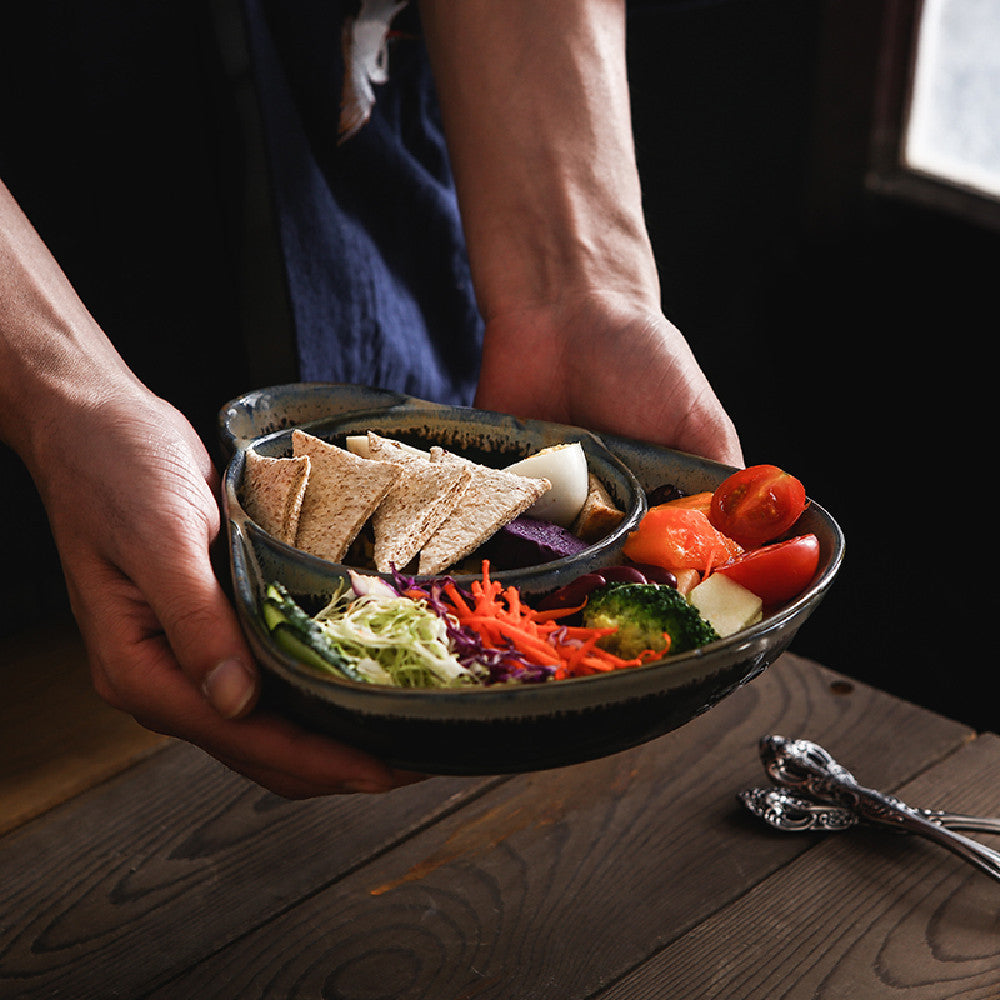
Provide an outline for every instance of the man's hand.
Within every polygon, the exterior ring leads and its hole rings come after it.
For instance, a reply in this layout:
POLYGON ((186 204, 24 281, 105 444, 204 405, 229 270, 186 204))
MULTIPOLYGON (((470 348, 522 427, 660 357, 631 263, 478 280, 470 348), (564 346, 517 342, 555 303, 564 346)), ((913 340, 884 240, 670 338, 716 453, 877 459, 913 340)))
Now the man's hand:
POLYGON ((648 311, 619 296, 591 294, 543 309, 524 310, 495 318, 488 324, 476 405, 517 415, 569 423, 653 442, 736 466, 744 464, 736 431, 679 331, 658 312, 648 311))
POLYGON ((109 702, 152 730, 189 740, 239 772, 279 794, 294 798, 349 791, 382 791, 413 780, 361 752, 256 711, 258 673, 233 612, 214 573, 211 556, 220 539, 218 478, 205 449, 185 417, 138 382, 100 329, 4 185, 0 186, 0 436, 21 455, 42 496, 59 550, 71 600, 90 658, 95 688, 109 702))
POLYGON ((478 300, 487 327, 477 403, 485 408, 569 422, 666 445, 736 465, 743 464, 736 433, 681 334, 661 314, 658 275, 643 216, 640 182, 634 154, 625 54, 625 13, 623 0, 514 0, 501 4, 480 0, 421 0, 421 10, 441 102, 478 300))
POLYGON ((108 703, 134 716, 145 727, 192 742, 237 771, 283 796, 296 798, 338 792, 380 792, 411 780, 362 753, 253 710, 258 692, 258 673, 234 613, 213 572, 209 551, 220 542, 220 514, 216 500, 217 478, 203 445, 182 415, 140 388, 78 414, 76 420, 48 438, 34 469, 64 566, 73 608, 89 651, 95 688, 108 703))

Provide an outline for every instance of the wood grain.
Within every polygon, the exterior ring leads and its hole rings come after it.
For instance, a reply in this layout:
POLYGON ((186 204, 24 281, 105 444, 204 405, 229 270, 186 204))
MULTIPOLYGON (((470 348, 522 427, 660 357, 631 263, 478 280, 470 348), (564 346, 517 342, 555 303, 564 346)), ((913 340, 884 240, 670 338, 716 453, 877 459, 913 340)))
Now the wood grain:
MULTIPOLYGON (((956 997, 992 1000, 1000 995, 1000 885, 940 847, 914 837, 882 831, 856 831, 819 837, 815 848, 725 910, 701 924, 600 995, 600 1000, 649 1000, 663 996, 663 983, 671 984, 671 994, 691 1000, 725 997, 758 1000, 779 996, 786 1000, 949 1000, 956 997)), ((901 797, 912 804, 1000 816, 1000 739, 986 734, 965 746, 901 789, 901 797)), ((1000 836, 974 835, 998 849, 1000 836)))
POLYGON ((430 794, 416 784, 377 799, 361 795, 305 802, 283 801, 223 767, 195 748, 178 742, 83 797, 73 800, 0 840, 0 999, 59 996, 90 998, 142 996, 148 986, 185 969, 191 962, 287 909, 449 810, 491 779, 441 779, 430 794))
POLYGON ((505 779, 435 779, 379 797, 352 796, 292 804, 268 795, 186 745, 172 746, 114 779, 0 840, 0 997, 247 998, 588 997, 662 955, 713 915, 817 849, 811 840, 775 836, 740 810, 734 793, 762 778, 755 742, 764 732, 811 736, 838 753, 850 748, 873 761, 867 781, 892 789, 962 747, 971 736, 966 728, 857 684, 842 694, 839 676, 787 655, 761 677, 691 724, 645 747, 580 766, 505 779), (892 735, 892 754, 884 753, 885 732, 892 735))
POLYGON ((809 842, 775 838, 739 811, 734 792, 761 778, 755 743, 764 731, 807 732, 836 745, 835 731, 855 731, 862 750, 876 752, 879 738, 855 725, 856 717, 876 714, 899 733, 897 755, 878 754, 877 778, 888 785, 898 783, 962 743, 967 731, 861 687, 840 696, 830 686, 831 677, 790 659, 688 727, 644 747, 600 761, 506 782, 212 957, 152 995, 158 1000, 183 996, 195 987, 206 997, 583 997, 646 960, 672 939, 809 850, 809 842))
POLYGON ((47 622, 45 629, 0 639, 0 801, 0 835, 128 767, 167 742, 163 737, 144 730, 130 717, 106 705, 93 691, 82 642, 72 622, 47 622))

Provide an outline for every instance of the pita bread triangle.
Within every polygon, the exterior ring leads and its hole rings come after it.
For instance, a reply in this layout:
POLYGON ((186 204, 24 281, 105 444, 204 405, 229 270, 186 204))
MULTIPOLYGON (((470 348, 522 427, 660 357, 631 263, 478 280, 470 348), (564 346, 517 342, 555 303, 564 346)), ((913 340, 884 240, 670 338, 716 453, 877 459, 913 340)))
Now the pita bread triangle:
POLYGON ((354 455, 347 451, 297 429, 292 434, 293 450, 296 456, 308 455, 311 463, 309 481, 302 504, 295 544, 299 549, 332 561, 340 561, 364 524, 402 474, 400 467, 387 462, 374 462, 354 455))
POLYGON ((367 431, 368 457, 379 460, 394 462, 398 464, 403 464, 414 460, 419 463, 431 462, 431 452, 419 449, 394 439, 385 438, 372 431, 367 431))
POLYGON ((548 480, 529 478, 479 465, 436 446, 431 449, 432 462, 468 468, 473 477, 455 507, 421 550, 418 571, 422 575, 437 575, 472 552, 502 527, 528 508, 552 486, 548 480))
POLYGON ((390 572, 393 564, 398 570, 407 565, 455 507, 473 477, 470 470, 459 465, 432 462, 429 454, 368 432, 369 453, 372 460, 394 462, 402 471, 402 478, 389 492, 373 516, 375 567, 381 572, 390 572))
POLYGON ((294 545, 304 496, 310 472, 310 460, 308 456, 292 458, 270 458, 250 449, 246 452, 243 479, 243 501, 247 514, 265 531, 287 544, 294 545))

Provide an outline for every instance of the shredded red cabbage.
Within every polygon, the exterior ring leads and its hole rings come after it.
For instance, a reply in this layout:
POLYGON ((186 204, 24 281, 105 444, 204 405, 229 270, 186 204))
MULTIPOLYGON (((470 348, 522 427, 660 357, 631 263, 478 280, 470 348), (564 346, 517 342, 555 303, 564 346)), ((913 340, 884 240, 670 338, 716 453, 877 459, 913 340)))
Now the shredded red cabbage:
POLYGON ((397 591, 419 592, 429 607, 445 621, 447 632, 457 657, 462 665, 478 674, 486 685, 511 682, 534 683, 547 681, 555 674, 556 666, 532 664, 510 644, 504 647, 485 646, 481 635, 473 629, 457 623, 442 595, 445 584, 451 582, 463 597, 472 602, 472 595, 457 585, 452 577, 439 577, 426 582, 419 582, 413 577, 404 576, 393 565, 392 574, 397 591))

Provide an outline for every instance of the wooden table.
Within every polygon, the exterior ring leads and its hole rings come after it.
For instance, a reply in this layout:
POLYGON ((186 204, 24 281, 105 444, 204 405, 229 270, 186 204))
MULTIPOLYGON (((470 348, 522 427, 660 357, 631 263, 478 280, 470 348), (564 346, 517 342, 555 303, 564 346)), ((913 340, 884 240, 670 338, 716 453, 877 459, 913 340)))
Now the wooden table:
MULTIPOLYGON (((1000 742, 789 654, 705 716, 652 743, 601 761, 515 777, 435 778, 381 797, 352 796, 293 803, 264 792, 186 744, 149 736, 102 707, 81 685, 74 686, 78 736, 85 745, 75 769, 72 742, 55 730, 67 709, 11 683, 32 656, 11 645, 0 646, 0 679, 22 702, 3 701, 0 863, 0 998, 175 998, 372 1000, 376 998, 617 1000, 655 998, 920 1000, 1000 997, 1000 885, 935 844, 877 829, 824 835, 776 833, 743 812, 735 793, 764 779, 755 744, 763 733, 814 738, 869 785, 895 791, 911 803, 1000 816, 1000 742), (39 722, 11 738, 11 719, 39 722)), ((65 637, 50 672, 82 677, 82 660, 65 637)))

